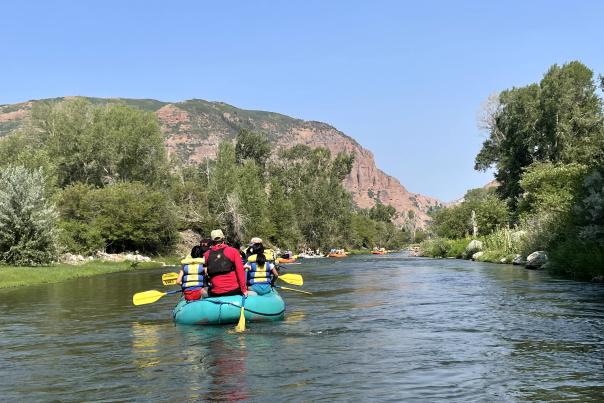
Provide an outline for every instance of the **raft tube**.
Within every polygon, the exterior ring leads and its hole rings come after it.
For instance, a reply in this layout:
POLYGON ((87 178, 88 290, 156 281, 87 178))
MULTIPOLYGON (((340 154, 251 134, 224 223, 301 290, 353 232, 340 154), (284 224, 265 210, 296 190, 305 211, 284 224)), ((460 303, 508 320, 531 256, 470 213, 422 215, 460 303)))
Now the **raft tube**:
MULTIPOLYGON (((181 299, 174 309, 173 314, 174 321, 179 324, 194 325, 219 324, 238 323, 240 315, 242 298, 241 296, 228 296, 224 297, 215 297, 189 302, 181 299)), ((244 308, 246 321, 254 322, 263 321, 276 321, 284 319, 285 311, 285 303, 276 290, 274 290, 268 294, 249 296, 246 300, 244 308)))

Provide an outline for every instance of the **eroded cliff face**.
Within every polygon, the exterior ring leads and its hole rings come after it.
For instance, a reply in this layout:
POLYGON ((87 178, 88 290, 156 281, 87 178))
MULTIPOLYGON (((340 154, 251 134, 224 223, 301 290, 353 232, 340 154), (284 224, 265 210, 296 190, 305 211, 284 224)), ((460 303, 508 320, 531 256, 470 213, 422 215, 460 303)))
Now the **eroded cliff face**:
MULTIPOLYGON (((437 199, 410 192, 396 179, 377 168, 372 153, 360 145, 353 139, 325 123, 292 119, 286 126, 266 120, 236 115, 226 112, 222 116, 226 126, 245 127, 269 133, 269 137, 273 139, 274 149, 289 148, 300 143, 314 148, 321 147, 328 148, 333 155, 342 152, 355 155, 354 163, 351 173, 345 180, 345 186, 353 195, 355 203, 362 208, 370 208, 379 200, 386 205, 392 205, 399 213, 396 223, 403 224, 409 211, 413 211, 418 220, 418 225, 423 228, 429 220, 428 210, 443 204, 437 199)), ((220 141, 226 138, 233 138, 237 134, 231 132, 228 128, 216 126, 205 138, 190 135, 191 121, 192 117, 175 105, 168 105, 158 110, 157 114, 167 138, 166 143, 170 153, 182 155, 182 151, 185 146, 190 153, 186 159, 191 164, 201 163, 207 158, 214 158, 220 141)), ((201 115, 196 118, 209 124, 211 118, 201 115)))
MULTIPOLYGON (((321 122, 305 121, 270 112, 242 110, 223 103, 194 100, 171 104, 150 100, 158 104, 154 111, 160 123, 168 153, 179 156, 184 163, 195 164, 203 163, 208 159, 215 158, 219 143, 224 140, 234 141, 241 127, 266 133, 274 145, 275 152, 282 147, 288 148, 298 144, 304 144, 314 148, 319 147, 328 148, 334 155, 340 152, 353 154, 355 158, 351 173, 345 180, 344 185, 353 195, 355 203, 362 208, 370 208, 379 200, 384 204, 394 206, 399 214, 396 222, 403 225, 411 210, 416 217, 418 227, 424 227, 429 220, 428 210, 443 204, 437 199, 410 192, 396 179, 377 168, 372 153, 364 148, 353 139, 331 126, 321 122)), ((0 136, 19 126, 30 113, 32 102, 20 104, 0 106, 0 136)), ((141 100, 119 99, 106 102, 117 102, 138 107, 141 100)))

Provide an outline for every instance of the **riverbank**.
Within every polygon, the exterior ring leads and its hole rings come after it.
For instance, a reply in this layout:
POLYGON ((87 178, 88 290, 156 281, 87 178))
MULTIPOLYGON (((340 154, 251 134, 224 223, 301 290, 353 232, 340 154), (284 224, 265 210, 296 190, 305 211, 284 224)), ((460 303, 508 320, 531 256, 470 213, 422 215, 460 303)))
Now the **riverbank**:
POLYGON ((62 264, 57 264, 49 266, 28 267, 18 266, 8 266, 0 265, 0 289, 7 288, 20 287, 26 285, 31 285, 60 282, 71 279, 132 270, 137 270, 154 269, 178 263, 178 258, 168 257, 161 257, 161 261, 139 262, 135 263, 129 262, 121 262, 93 261, 78 265, 62 264))
MULTIPOLYGON (((561 277, 581 281, 604 282, 604 253, 595 259, 590 253, 589 249, 584 252, 584 261, 573 261, 572 263, 551 259, 547 251, 541 250, 529 249, 526 232, 506 229, 498 229, 491 234, 477 239, 466 238, 460 239, 433 238, 424 241, 409 252, 414 256, 419 256, 437 258, 451 258, 493 263, 518 265, 530 269, 543 269, 561 277), (592 264, 599 261, 599 264, 592 264)), ((578 251, 575 255, 582 255, 578 251)))

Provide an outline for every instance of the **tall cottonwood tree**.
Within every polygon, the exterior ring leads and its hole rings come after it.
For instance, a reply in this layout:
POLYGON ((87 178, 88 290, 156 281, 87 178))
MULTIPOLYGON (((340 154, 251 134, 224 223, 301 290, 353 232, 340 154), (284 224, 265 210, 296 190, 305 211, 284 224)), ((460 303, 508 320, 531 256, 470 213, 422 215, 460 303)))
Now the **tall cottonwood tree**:
POLYGON ((604 140, 602 103, 597 94, 592 71, 579 62, 575 61, 561 66, 553 65, 539 83, 503 91, 499 96, 500 105, 493 110, 489 134, 476 158, 475 169, 484 170, 494 166, 496 170, 496 178, 500 184, 499 192, 515 209, 518 197, 522 192, 519 182, 525 168, 534 162, 552 162, 593 164, 604 159, 604 140))

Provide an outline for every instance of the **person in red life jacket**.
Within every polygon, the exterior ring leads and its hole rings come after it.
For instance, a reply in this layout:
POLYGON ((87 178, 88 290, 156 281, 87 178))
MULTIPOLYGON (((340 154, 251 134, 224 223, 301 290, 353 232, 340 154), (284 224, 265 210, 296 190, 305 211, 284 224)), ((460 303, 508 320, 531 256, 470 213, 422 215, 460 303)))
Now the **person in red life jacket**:
POLYGON ((238 250, 225 244, 223 232, 219 229, 211 231, 211 236, 213 244, 210 250, 206 252, 204 256, 206 264, 205 271, 210 281, 209 296, 211 297, 233 295, 243 295, 247 297, 246 275, 240 255, 238 250))
POLYGON ((210 247, 210 240, 202 239, 200 245, 196 245, 191 252, 191 257, 184 258, 181 262, 181 267, 176 282, 181 285, 184 297, 186 301, 194 301, 208 296, 207 285, 207 281, 203 265, 204 263, 203 255, 210 247))
POLYGON ((247 250, 250 255, 249 257, 250 261, 244 266, 247 270, 247 283, 251 292, 254 292, 259 295, 263 295, 272 292, 273 281, 279 276, 279 274, 274 265, 268 261, 265 255, 264 247, 260 238, 254 237, 251 241, 251 245, 247 250))

